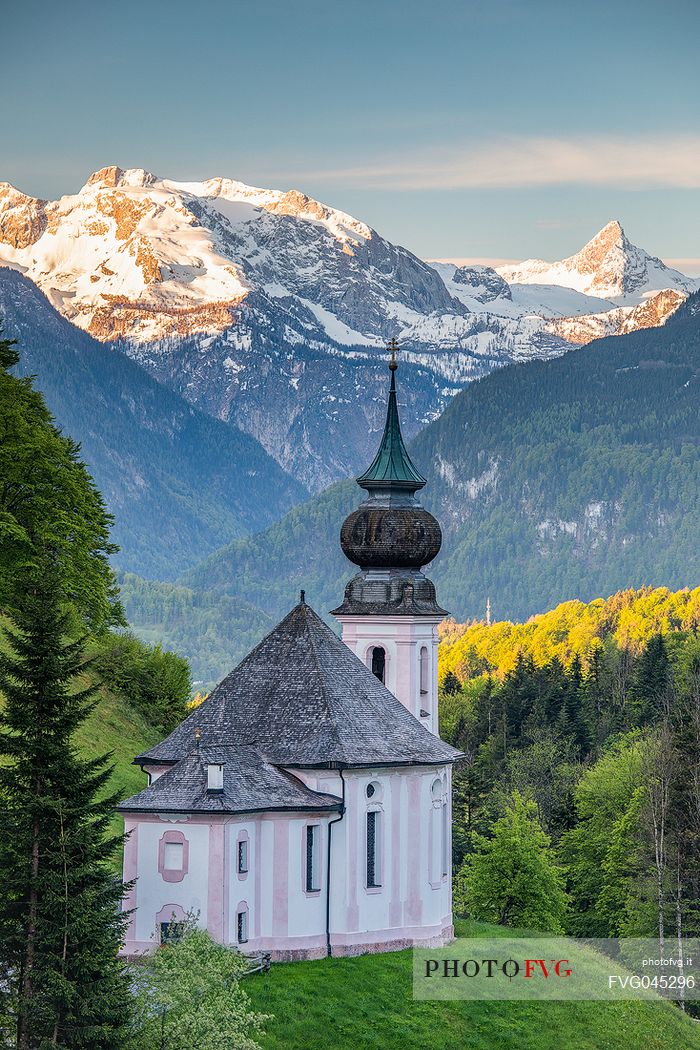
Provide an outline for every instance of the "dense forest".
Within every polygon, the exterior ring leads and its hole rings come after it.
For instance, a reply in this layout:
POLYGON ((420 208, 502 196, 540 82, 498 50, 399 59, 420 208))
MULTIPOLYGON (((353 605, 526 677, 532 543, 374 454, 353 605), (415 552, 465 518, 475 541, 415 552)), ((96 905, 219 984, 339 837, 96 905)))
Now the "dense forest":
POLYGON ((500 679, 514 667, 517 658, 521 655, 531 657, 538 666, 555 658, 568 668, 575 657, 588 658, 595 650, 623 651, 638 655, 654 635, 683 631, 695 634, 700 627, 700 587, 673 592, 666 588, 644 588, 621 591, 606 599, 598 598, 588 603, 568 600, 545 613, 534 616, 522 624, 505 621, 487 623, 483 618, 462 625, 449 618, 440 627, 440 666, 442 675, 452 672, 463 681, 484 673, 491 673, 500 679))
MULTIPOLYGON (((421 496, 440 521, 444 532, 443 550, 430 569, 442 604, 459 619, 483 615, 488 596, 497 619, 522 620, 565 599, 588 600, 630 587, 694 585, 700 577, 700 476, 697 467, 700 439, 700 294, 696 294, 661 328, 600 340, 555 360, 506 367, 470 385, 411 445, 411 454, 429 480, 421 496)), ((132 577, 124 582, 123 596, 129 619, 138 631, 178 646, 192 661, 195 678, 209 680, 220 677, 243 655, 249 643, 288 610, 302 586, 321 615, 337 605, 354 567, 343 557, 338 540, 341 522, 364 495, 350 479, 293 509, 264 532, 228 545, 182 575, 177 588, 155 588, 132 577), (244 648, 225 626, 232 616, 243 630, 244 648)))
POLYGON ((443 649, 440 716, 442 734, 466 755, 455 771, 454 850, 457 910, 509 925, 542 926, 580 936, 659 936, 662 942, 700 934, 700 652, 698 591, 643 591, 584 606, 570 602, 526 625, 479 624, 448 630, 443 649), (497 884, 506 871, 537 871, 537 879, 497 884))

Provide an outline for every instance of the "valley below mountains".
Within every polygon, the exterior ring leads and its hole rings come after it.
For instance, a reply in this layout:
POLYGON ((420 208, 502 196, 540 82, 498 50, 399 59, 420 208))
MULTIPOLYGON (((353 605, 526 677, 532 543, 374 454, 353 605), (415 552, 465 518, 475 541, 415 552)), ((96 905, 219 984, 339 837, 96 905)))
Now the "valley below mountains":
MULTIPOLYGON (((412 458, 429 479, 421 500, 440 521, 444 536, 442 551, 429 570, 441 603, 460 621, 483 618, 488 597, 495 620, 522 620, 572 598, 588 601, 627 588, 649 585, 696 586, 700 575, 700 294, 695 293, 663 327, 602 339, 551 361, 508 366, 470 385, 409 446, 412 458)), ((188 655, 199 680, 215 680, 293 605, 302 586, 313 606, 324 615, 340 601, 345 583, 356 571, 339 549, 339 525, 364 496, 353 480, 345 480, 293 509, 267 530, 227 546, 181 576, 176 587, 124 576, 121 587, 130 621, 149 638, 162 638, 188 655)))
POLYGON ((320 614, 338 604, 353 568, 339 551, 339 525, 363 495, 350 477, 370 464, 384 423, 388 379, 385 342, 394 336, 402 346, 398 395, 404 433, 418 466, 428 477, 424 503, 442 522, 444 547, 431 569, 442 603, 459 620, 482 616, 489 597, 496 618, 522 619, 571 597, 586 600, 634 585, 695 586, 700 568, 699 390, 700 324, 698 283, 631 243, 617 220, 606 224, 579 252, 557 263, 534 260, 500 268, 420 260, 360 221, 297 192, 256 189, 225 179, 179 184, 138 169, 96 171, 78 193, 50 203, 0 183, 0 313, 7 335, 19 341, 21 373, 33 375, 59 425, 76 440, 114 519, 115 563, 129 620, 145 639, 164 642, 187 656, 200 683, 217 679, 291 607, 303 587, 320 614))

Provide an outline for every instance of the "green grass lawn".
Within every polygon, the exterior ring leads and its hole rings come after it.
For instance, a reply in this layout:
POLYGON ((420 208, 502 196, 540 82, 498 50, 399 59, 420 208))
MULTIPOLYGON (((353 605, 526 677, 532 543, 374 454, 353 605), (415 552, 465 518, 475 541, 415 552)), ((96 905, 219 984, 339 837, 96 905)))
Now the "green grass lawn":
MULTIPOLYGON (((262 1045, 266 1050, 443 1050, 615 1050, 700 1050, 700 1023, 688 1019, 675 1005, 629 1001, 617 1003, 579 1002, 555 1003, 475 1002, 418 1002, 413 1000, 411 952, 273 965, 269 974, 248 978, 244 984, 255 1009, 272 1015, 262 1045)), ((505 932, 482 924, 459 923, 457 931, 460 936, 493 935, 505 932)))

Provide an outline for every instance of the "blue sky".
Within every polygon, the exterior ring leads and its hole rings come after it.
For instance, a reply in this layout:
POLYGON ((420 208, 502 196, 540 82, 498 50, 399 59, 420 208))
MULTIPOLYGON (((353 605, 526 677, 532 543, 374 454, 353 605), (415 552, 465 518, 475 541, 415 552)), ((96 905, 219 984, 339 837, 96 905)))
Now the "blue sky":
POLYGON ((567 1, 388 0, 201 0, 197 3, 120 0, 112 4, 24 0, 3 13, 3 60, 0 66, 0 178, 38 196, 51 197, 77 190, 91 171, 110 163, 144 168, 180 180, 224 175, 262 186, 295 187, 356 215, 391 239, 426 257, 521 259, 532 255, 553 259, 573 252, 610 218, 619 218, 631 239, 664 258, 698 260, 689 270, 700 272, 700 127, 698 123, 700 6, 697 0, 592 0, 580 5, 567 1))

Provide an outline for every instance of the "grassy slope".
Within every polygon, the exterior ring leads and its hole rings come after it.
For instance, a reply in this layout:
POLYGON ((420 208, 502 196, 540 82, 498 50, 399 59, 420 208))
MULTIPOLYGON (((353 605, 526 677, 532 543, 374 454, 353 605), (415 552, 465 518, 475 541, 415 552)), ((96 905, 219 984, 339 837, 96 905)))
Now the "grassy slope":
MULTIPOLYGON (((115 768, 108 787, 109 792, 117 792, 121 798, 127 798, 146 786, 146 778, 140 768, 132 764, 133 757, 156 743, 164 736, 147 723, 141 714, 120 698, 101 687, 97 697, 97 705, 88 718, 76 733, 76 744, 81 754, 87 758, 93 758, 111 752, 110 764, 115 768)), ((0 618, 0 652, 6 651, 7 645, 3 632, 4 618, 0 618)), ((121 832, 123 826, 121 817, 114 813, 113 824, 114 832, 121 832)), ((121 868, 121 859, 117 857, 116 866, 121 868)), ((4 702, 0 694, 0 705, 4 702)))
MULTIPOLYGON (((118 792, 121 798, 126 798, 147 786, 146 778, 140 768, 132 764, 133 757, 162 739, 163 734, 152 728, 140 714, 119 698, 102 689, 99 694, 98 705, 76 735, 76 743, 82 754, 91 757, 111 752, 114 770, 110 783, 110 790, 118 792)), ((121 818, 115 814, 114 827, 121 829, 121 818)))
MULTIPOLYGON (((406 1050, 563 1050, 661 1050, 671 1046, 700 1050, 700 1025, 684 1016, 676 1006, 638 1002, 600 1003, 417 1002, 412 999, 411 952, 404 952, 273 966, 269 975, 250 978, 245 985, 255 1008, 274 1016, 266 1023, 267 1035, 262 1041, 263 1050, 406 1050)), ((463 935, 498 935, 500 931, 487 925, 460 923, 457 932, 463 935)))

